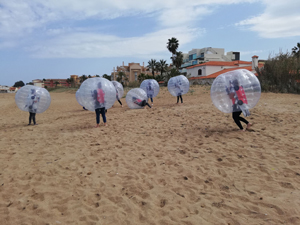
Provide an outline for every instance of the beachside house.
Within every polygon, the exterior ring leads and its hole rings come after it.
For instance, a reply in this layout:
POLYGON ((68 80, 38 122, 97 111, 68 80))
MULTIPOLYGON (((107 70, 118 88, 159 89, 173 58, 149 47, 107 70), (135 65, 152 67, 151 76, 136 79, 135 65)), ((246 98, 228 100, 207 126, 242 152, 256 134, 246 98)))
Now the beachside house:
POLYGON ((225 50, 223 48, 219 48, 205 47, 207 48, 197 49, 193 49, 187 53, 183 53, 183 65, 182 63, 181 68, 180 72, 182 73, 187 72, 187 68, 196 65, 207 62, 214 61, 219 61, 230 62, 240 60, 240 52, 236 52, 230 51, 225 54, 225 50))
POLYGON ((33 80, 32 81, 33 85, 39 87, 43 88, 44 87, 44 83, 43 80, 37 79, 33 80))
POLYGON ((0 85, 0 93, 8 93, 10 88, 9 86, 4 85, 0 85))
MULTIPOLYGON (((152 77, 152 71, 147 68, 149 67, 145 67, 144 63, 144 61, 142 66, 141 67, 140 63, 130 63, 126 66, 124 65, 124 61, 122 65, 123 66, 118 66, 113 68, 113 72, 111 74, 111 80, 117 80, 118 74, 119 72, 123 72, 128 79, 127 83, 133 82, 138 80, 138 76, 142 73, 146 75, 151 75, 152 77)), ((156 71, 155 74, 156 75, 157 75, 156 71)))
POLYGON ((190 84, 211 84, 216 77, 221 74, 238 69, 245 69, 250 71, 256 74, 255 68, 262 68, 264 64, 258 62, 258 55, 257 57, 256 55, 252 57, 252 61, 244 61, 238 60, 230 62, 220 61, 211 61, 199 64, 185 68, 187 69, 187 73, 189 76, 190 84))

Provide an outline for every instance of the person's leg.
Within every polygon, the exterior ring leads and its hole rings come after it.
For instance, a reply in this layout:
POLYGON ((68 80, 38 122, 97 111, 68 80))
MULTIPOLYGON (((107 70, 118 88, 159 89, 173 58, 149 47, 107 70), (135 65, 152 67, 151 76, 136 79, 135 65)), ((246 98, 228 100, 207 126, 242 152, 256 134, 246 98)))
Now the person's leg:
POLYGON ((177 105, 179 102, 179 96, 177 96, 177 105))
POLYGON ((240 119, 239 115, 243 112, 239 111, 238 112, 234 112, 232 113, 232 117, 235 122, 240 129, 241 130, 243 130, 243 126, 241 125, 240 121, 239 117, 240 119))
POLYGON ((36 125, 36 118, 35 120, 36 113, 32 113, 32 117, 34 125, 36 125))
POLYGON ((145 104, 150 108, 151 108, 150 104, 148 103, 145 104))
POLYGON ((118 98, 118 101, 122 107, 123 107, 122 103, 118 98))
POLYGON ((244 118, 243 117, 239 117, 239 120, 243 122, 247 125, 246 129, 248 129, 253 125, 244 118))
POLYGON ((243 122, 248 125, 249 123, 245 118, 241 117, 239 117, 239 120, 243 122))
POLYGON ((96 110, 95 108, 96 118, 96 127, 99 127, 100 119, 100 110, 98 107, 96 110))
POLYGON ((31 123, 32 118, 32 114, 33 113, 29 112, 29 124, 28 125, 32 124, 31 123))
POLYGON ((182 95, 179 96, 181 100, 181 103, 183 103, 182 95))
POLYGON ((103 120, 105 127, 107 124, 106 123, 106 119, 105 112, 106 112, 105 108, 100 108, 100 110, 103 120))

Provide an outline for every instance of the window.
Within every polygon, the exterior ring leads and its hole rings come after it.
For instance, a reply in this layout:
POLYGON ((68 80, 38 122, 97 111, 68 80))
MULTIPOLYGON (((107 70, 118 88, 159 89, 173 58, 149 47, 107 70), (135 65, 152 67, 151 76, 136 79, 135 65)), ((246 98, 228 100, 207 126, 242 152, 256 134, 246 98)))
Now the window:
POLYGON ((136 82, 137 80, 137 72, 134 72, 135 80, 136 82))
POLYGON ((202 75, 202 69, 200 69, 199 68, 198 73, 199 76, 202 75))

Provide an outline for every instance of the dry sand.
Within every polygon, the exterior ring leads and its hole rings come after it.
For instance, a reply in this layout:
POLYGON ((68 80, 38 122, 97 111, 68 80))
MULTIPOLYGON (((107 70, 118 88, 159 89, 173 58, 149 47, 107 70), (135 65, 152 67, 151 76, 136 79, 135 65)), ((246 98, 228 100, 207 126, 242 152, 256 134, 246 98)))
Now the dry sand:
POLYGON ((246 132, 239 132, 230 115, 221 112, 213 106, 210 98, 209 87, 193 86, 192 91, 183 96, 184 105, 175 105, 176 98, 170 95, 166 88, 162 88, 151 109, 132 110, 127 107, 125 98, 121 99, 125 108, 121 108, 118 102, 107 113, 108 127, 95 128, 95 113, 83 110, 76 101, 74 93, 51 93, 52 102, 48 110, 36 116, 39 126, 27 126, 29 114, 18 109, 14 100, 14 94, 0 94, 0 136, 0 225, 61 225, 65 224, 108 225, 144 224, 155 225, 185 225, 214 224, 219 225, 300 224, 300 99, 300 95, 263 93, 249 120, 254 123, 253 130, 246 132))

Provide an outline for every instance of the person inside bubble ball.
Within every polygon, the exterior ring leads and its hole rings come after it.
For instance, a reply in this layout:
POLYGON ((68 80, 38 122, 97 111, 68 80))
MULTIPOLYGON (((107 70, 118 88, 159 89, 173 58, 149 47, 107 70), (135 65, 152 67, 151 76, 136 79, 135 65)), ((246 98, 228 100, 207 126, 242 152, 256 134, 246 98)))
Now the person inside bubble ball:
POLYGON ((243 111, 244 116, 249 116, 250 114, 247 104, 248 104, 245 92, 242 85, 239 85, 238 79, 234 79, 229 81, 230 87, 226 87, 226 91, 232 101, 232 108, 233 106, 232 113, 232 117, 235 122, 242 132, 243 131, 244 131, 252 126, 252 124, 250 123, 245 119, 239 116, 243 111), (247 126, 245 129, 243 127, 240 121, 244 122, 247 126))
POLYGON ((132 100, 133 102, 141 107, 145 107, 147 105, 150 109, 151 107, 147 102, 146 100, 142 100, 138 98, 134 97, 132 97, 132 100))
POLYGON ((154 89, 150 80, 148 83, 148 86, 146 86, 147 96, 148 97, 147 101, 148 101, 150 97, 151 103, 153 106, 153 99, 154 93, 154 89))
POLYGON ((176 104, 180 103, 179 102, 179 97, 181 99, 181 103, 183 103, 182 94, 183 90, 181 88, 181 84, 180 80, 177 80, 175 83, 175 88, 177 95, 177 103, 176 104))
POLYGON ((27 105, 26 103, 25 108, 28 108, 29 114, 29 124, 27 125, 31 125, 31 121, 33 121, 33 124, 37 126, 35 117, 36 115, 38 102, 40 101, 40 97, 36 94, 36 90, 35 89, 31 89, 31 93, 28 96, 27 101, 27 105))
POLYGON ((115 85, 116 93, 116 98, 120 104, 121 106, 122 107, 123 107, 122 102, 120 100, 118 90, 116 86, 115 85))
POLYGON ((99 127, 100 121, 100 115, 101 113, 102 117, 104 123, 104 126, 107 126, 106 122, 106 118, 105 114, 107 111, 105 109, 105 99, 104 101, 105 94, 103 90, 102 89, 102 85, 100 81, 97 85, 97 90, 94 90, 93 97, 95 101, 95 105, 96 121, 96 127, 99 127))

